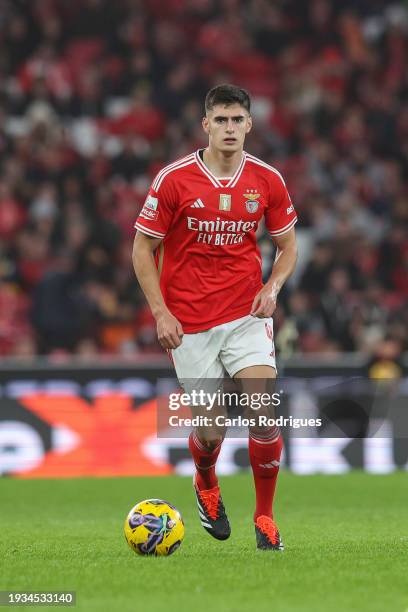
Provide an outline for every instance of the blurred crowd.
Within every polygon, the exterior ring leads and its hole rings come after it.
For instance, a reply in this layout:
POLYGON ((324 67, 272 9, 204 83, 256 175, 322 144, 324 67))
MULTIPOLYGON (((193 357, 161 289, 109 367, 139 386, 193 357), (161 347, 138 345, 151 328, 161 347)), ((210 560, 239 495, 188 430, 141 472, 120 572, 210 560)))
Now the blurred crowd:
MULTIPOLYGON (((373 352, 386 345, 398 353, 408 347, 408 3, 377 0, 216 0, 0 0, 0 355, 23 357, 35 354, 88 356, 108 354, 132 355, 161 351, 156 339, 155 325, 134 276, 130 257, 134 233, 133 225, 153 176, 163 165, 205 144, 201 123, 204 93, 216 83, 231 82, 247 88, 253 97, 254 128, 245 148, 279 169, 284 175, 299 215, 298 232, 302 252, 296 275, 284 290, 275 316, 276 338, 281 354, 306 353, 373 352)), ((267 276, 274 256, 270 241, 264 234, 260 238, 267 276)))

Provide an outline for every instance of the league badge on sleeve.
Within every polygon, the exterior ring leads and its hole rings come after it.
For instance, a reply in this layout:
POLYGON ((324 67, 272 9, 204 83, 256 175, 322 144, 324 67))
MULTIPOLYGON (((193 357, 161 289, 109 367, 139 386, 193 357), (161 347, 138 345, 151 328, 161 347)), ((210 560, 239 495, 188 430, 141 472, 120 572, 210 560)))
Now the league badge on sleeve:
POLYGON ((157 210, 158 206, 158 198, 151 196, 153 195, 149 195, 146 199, 143 207, 140 213, 141 217, 148 220, 155 221, 157 220, 159 215, 159 211, 157 210))
POLYGON ((157 210, 158 204, 158 198, 148 195, 144 204, 144 207, 149 209, 152 210, 157 210))

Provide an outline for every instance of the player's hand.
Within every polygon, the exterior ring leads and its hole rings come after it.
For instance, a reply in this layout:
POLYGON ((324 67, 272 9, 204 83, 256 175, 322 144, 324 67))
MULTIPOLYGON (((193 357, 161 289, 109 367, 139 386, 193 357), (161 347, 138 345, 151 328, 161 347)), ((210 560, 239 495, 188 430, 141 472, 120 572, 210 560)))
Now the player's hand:
POLYGON ((181 324, 169 311, 157 318, 157 331, 158 339, 162 347, 166 349, 174 349, 181 345, 184 332, 181 324))
POLYGON ((254 317, 261 318, 268 318, 272 316, 276 308, 276 303, 278 291, 276 286, 266 284, 256 295, 253 301, 250 314, 254 317))

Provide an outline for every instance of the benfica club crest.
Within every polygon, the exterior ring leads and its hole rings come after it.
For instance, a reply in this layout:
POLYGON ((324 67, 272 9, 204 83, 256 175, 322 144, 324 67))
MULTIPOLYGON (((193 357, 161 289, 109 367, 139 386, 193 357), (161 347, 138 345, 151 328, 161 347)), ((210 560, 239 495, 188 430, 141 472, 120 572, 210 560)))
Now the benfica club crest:
POLYGON ((254 190, 249 190, 244 194, 243 194, 246 201, 245 203, 247 212, 250 213, 254 213, 258 210, 259 204, 259 202, 257 201, 260 196, 260 194, 255 192, 254 190))

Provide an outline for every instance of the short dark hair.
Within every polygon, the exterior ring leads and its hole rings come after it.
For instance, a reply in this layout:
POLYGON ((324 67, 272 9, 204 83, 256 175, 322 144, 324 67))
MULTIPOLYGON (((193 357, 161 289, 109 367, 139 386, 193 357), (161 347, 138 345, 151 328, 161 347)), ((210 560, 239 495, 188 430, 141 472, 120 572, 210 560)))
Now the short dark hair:
POLYGON ((241 88, 231 84, 222 84, 214 87, 210 90, 208 92, 205 99, 205 111, 212 110, 217 104, 226 105, 239 104, 250 113, 250 108, 251 104, 250 97, 247 91, 241 88))

